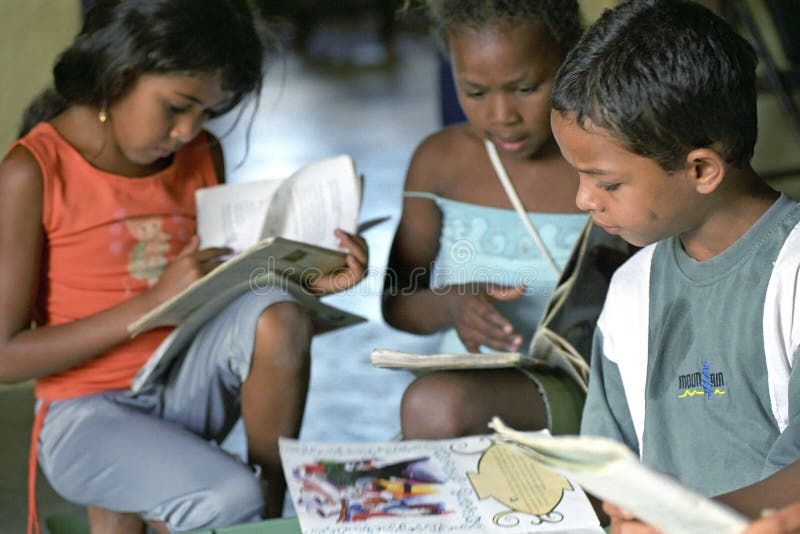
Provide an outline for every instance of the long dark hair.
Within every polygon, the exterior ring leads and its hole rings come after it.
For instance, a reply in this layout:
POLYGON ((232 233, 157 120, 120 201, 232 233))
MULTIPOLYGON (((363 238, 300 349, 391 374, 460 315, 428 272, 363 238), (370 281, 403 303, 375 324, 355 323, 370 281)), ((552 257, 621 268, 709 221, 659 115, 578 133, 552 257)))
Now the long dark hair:
POLYGON ((38 123, 51 119, 73 104, 86 104, 100 107, 112 104, 127 92, 140 75, 147 73, 215 74, 220 78, 223 88, 233 94, 224 112, 230 110, 249 94, 258 95, 263 78, 265 45, 261 32, 245 0, 96 0, 86 14, 83 27, 70 46, 60 54, 53 69, 53 85, 34 99, 24 113, 19 133, 20 138, 38 123))

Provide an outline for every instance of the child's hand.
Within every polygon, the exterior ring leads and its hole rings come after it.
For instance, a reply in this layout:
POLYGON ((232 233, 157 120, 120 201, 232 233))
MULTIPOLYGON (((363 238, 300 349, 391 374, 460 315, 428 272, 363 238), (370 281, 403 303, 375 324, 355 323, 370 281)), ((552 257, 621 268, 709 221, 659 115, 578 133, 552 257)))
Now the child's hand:
POLYGON ((513 352, 519 350, 523 338, 515 332, 511 324, 491 303, 496 300, 505 301, 517 299, 524 294, 525 286, 510 287, 492 284, 486 284, 477 291, 474 283, 454 286, 448 286, 446 294, 448 313, 461 341, 469 352, 479 352, 481 344, 497 351, 513 352))
POLYGON ((345 232, 338 228, 334 233, 339 239, 339 247, 347 251, 346 262, 346 267, 327 275, 308 280, 306 286, 311 292, 320 296, 348 289, 359 283, 365 276, 368 264, 368 247, 366 242, 362 237, 345 232))
POLYGON ((659 531, 639 521, 630 513, 604 500, 602 508, 604 512, 608 515, 611 520, 609 532, 612 534, 659 534, 659 531))
POLYGON ((231 248, 223 247, 214 247, 198 250, 200 239, 194 235, 189 242, 167 266, 159 279, 149 291, 156 298, 156 305, 167 300, 182 291, 192 283, 206 274, 224 262, 224 258, 232 252, 231 248))
POLYGON ((770 514, 766 515, 752 523, 742 534, 800 534, 800 501, 797 502, 770 514))

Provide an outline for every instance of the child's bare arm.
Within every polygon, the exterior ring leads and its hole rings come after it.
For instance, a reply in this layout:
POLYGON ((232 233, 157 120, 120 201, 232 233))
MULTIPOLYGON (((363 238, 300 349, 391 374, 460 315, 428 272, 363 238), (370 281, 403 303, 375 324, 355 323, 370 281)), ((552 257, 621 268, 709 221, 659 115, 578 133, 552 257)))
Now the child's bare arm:
MULTIPOLYGON (((499 350, 517 350, 521 339, 513 330, 512 325, 492 306, 492 300, 514 298, 519 295, 518 288, 506 288, 489 284, 454 286, 448 288, 430 289, 430 279, 434 261, 438 252, 442 221, 440 212, 432 200, 421 198, 405 198, 402 215, 393 241, 383 291, 383 314, 386 321, 398 329, 419 334, 429 334, 453 326, 468 350, 478 352, 480 344, 499 350)), ((445 171, 442 167, 443 155, 436 148, 435 135, 421 144, 411 161, 405 187, 406 191, 419 191, 434 192, 440 190, 437 181, 445 171)))
POLYGON ((150 290, 119 305, 81 320, 62 325, 31 329, 43 248, 42 223, 42 176, 35 160, 26 149, 19 147, 13 150, 0 166, 0 382, 13 382, 50 374, 73 366, 98 355, 110 348, 129 339, 127 325, 134 320, 177 292, 199 276, 217 265, 214 261, 217 251, 188 252, 185 259, 171 263, 160 281, 150 290))
POLYGON ((800 494, 800 459, 770 476, 754 484, 717 497, 717 499, 753 518, 759 517, 766 510, 773 510, 790 505, 800 494))

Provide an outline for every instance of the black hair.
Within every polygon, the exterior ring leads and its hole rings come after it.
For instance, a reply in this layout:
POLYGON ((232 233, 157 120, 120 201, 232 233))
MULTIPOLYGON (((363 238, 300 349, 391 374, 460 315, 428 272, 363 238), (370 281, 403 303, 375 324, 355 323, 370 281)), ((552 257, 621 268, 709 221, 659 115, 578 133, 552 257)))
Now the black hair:
POLYGON ((572 49, 556 74, 552 98, 552 108, 564 115, 573 114, 578 124, 585 127, 587 121, 607 131, 633 153, 652 159, 668 172, 682 168, 689 150, 720 143, 725 160, 737 167, 747 166, 752 156, 757 135, 756 92, 755 69, 758 60, 751 45, 724 21, 699 4, 685 0, 631 0, 605 12, 586 32, 577 45, 572 49))
POLYGON ((582 32, 582 25, 580 11, 577 0, 424 0, 425 5, 429 14, 440 31, 457 30, 461 28, 477 30, 493 25, 515 24, 532 21, 544 24, 564 55, 576 43, 582 32))
POLYGON ((87 12, 82 29, 70 46, 60 54, 53 69, 53 86, 34 99, 24 114, 19 133, 20 137, 39 122, 49 120, 73 104, 86 104, 101 107, 111 104, 126 94, 136 80, 145 73, 166 74, 211 74, 219 77, 223 89, 232 93, 232 97, 221 112, 228 112, 250 93, 258 94, 263 78, 265 45, 255 19, 244 0, 95 0, 87 12))

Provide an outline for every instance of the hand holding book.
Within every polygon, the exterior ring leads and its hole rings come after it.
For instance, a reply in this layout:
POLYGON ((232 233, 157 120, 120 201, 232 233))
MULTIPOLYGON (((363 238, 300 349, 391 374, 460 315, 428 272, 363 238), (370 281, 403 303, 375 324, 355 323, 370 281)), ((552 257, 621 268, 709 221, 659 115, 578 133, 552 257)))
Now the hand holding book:
POLYGON ((351 157, 343 155, 311 163, 284 180, 269 180, 223 185, 201 189, 196 192, 197 229, 201 250, 190 253, 188 258, 179 257, 167 270, 165 285, 180 276, 187 277, 192 283, 183 282, 184 289, 129 325, 131 336, 155 327, 180 324, 190 314, 201 307, 213 314, 234 297, 265 282, 267 275, 275 274, 302 286, 316 278, 315 292, 322 294, 347 288, 363 279, 367 257, 365 240, 344 233, 355 231, 360 203, 360 181, 351 157), (341 243, 348 249, 350 257, 336 248, 341 243), (231 250, 237 253, 229 259, 221 261, 231 250), (333 231, 338 228, 344 230, 337 235, 333 231))
POLYGON ((303 281, 306 288, 312 293, 318 296, 322 296, 351 288, 357 284, 364 278, 368 265, 368 248, 365 239, 358 235, 350 234, 338 228, 334 234, 340 239, 339 248, 346 251, 345 266, 328 273, 314 273, 303 281))
POLYGON ((621 444, 606 438, 579 436, 563 436, 555 437, 532 435, 511 429, 495 416, 489 426, 495 431, 496 439, 510 447, 518 454, 534 459, 546 467, 574 479, 585 491, 646 522, 666 534, 740 533, 748 523, 744 517, 722 504, 706 498, 683 486, 672 478, 653 471, 640 462, 634 454, 621 444))
POLYGON ((201 189, 196 192, 197 236, 165 271, 156 287, 163 297, 157 306, 127 326, 131 337, 158 326, 177 326, 159 347, 134 380, 132 388, 137 391, 165 370, 170 362, 206 321, 243 293, 274 286, 291 293, 310 314, 317 333, 362 322, 363 318, 335 308, 321 301, 317 296, 349 288, 363 279, 367 264, 367 247, 364 239, 346 232, 355 232, 360 202, 360 180, 351 157, 342 155, 308 164, 284 180, 267 180, 223 185, 201 189))

